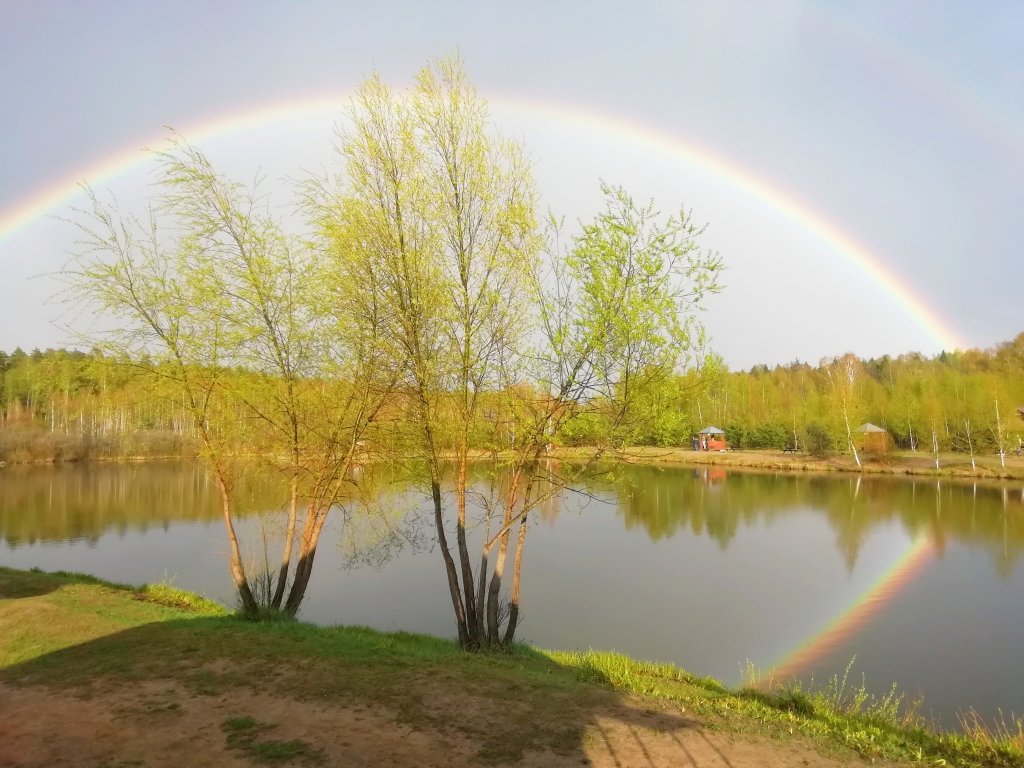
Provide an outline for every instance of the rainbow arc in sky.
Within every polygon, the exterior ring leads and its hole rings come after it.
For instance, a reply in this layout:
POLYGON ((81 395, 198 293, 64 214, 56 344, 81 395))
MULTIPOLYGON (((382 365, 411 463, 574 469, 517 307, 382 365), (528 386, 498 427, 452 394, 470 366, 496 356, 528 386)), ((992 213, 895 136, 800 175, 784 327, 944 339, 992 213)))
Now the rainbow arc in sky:
MULTIPOLYGON (((489 103, 497 109, 558 122, 575 130, 662 153, 710 175, 771 209, 778 216, 810 234, 836 254, 853 264, 899 303, 945 350, 965 346, 948 322, 932 309, 879 257, 821 213, 778 186, 710 150, 656 126, 569 105, 519 98, 488 97, 489 103)), ((921 535, 843 612, 771 667, 778 678, 794 676, 846 640, 874 616, 931 561, 935 549, 929 538, 921 535)), ((76 169, 0 211, 0 245, 37 220, 75 201, 82 193, 82 182, 98 188, 141 168, 152 158, 142 147, 159 147, 168 135, 165 131, 76 169)), ((177 130, 186 140, 200 147, 205 143, 292 121, 323 120, 325 125, 343 115, 351 93, 336 93, 235 110, 177 130)))
MULTIPOLYGON (((500 97, 487 97, 493 108, 556 121, 575 130, 662 153, 708 174, 762 204, 784 220, 813 236, 831 251, 847 260, 889 295, 943 348, 950 350, 966 346, 950 324, 933 309, 881 258, 839 227, 826 216, 774 184, 713 151, 656 126, 571 105, 533 99, 500 97)), ((43 216, 73 202, 81 193, 82 182, 96 188, 143 166, 151 156, 139 148, 160 146, 166 137, 164 133, 132 143, 129 147, 74 170, 0 211, 0 244, 43 216)), ((196 122, 177 131, 187 140, 200 147, 206 142, 292 121, 320 119, 326 121, 343 116, 351 93, 335 93, 240 109, 196 122)))

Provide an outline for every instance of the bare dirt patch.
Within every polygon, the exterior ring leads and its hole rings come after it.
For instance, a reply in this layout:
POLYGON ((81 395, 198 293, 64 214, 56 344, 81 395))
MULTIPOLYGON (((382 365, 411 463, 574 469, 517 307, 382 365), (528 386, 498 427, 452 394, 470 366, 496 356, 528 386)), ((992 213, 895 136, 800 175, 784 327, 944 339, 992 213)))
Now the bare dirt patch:
POLYGON ((717 732, 673 709, 651 710, 638 700, 611 697, 600 709, 566 706, 566 730, 577 735, 560 747, 505 756, 482 753, 480 741, 457 725, 462 718, 478 716, 478 727, 487 729, 489 721, 503 716, 497 707, 466 707, 466 699, 435 689, 428 694, 433 713, 429 723, 406 723, 395 711, 358 701, 304 701, 237 688, 215 695, 194 694, 172 680, 152 680, 126 687, 85 692, 51 688, 0 686, 0 765, 5 768, 118 767, 297 765, 352 766, 475 766, 488 763, 537 767, 584 765, 611 768, 670 766, 744 768, 788 768, 792 766, 841 766, 849 763, 821 756, 811 745, 797 740, 784 742, 717 732), (302 744, 309 748, 296 757, 276 760, 231 747, 224 723, 246 717, 260 724, 263 742, 302 744))

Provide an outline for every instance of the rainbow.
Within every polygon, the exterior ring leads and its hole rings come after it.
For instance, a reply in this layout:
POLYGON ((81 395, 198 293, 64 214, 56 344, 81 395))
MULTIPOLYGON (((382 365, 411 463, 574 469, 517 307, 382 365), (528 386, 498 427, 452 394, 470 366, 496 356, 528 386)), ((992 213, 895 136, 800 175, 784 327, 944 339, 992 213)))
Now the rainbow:
MULTIPOLYGON (((488 97, 490 105, 498 110, 540 117, 588 134, 604 137, 668 155, 730 185, 788 220, 849 261, 899 303, 943 349, 954 349, 966 346, 950 326, 892 270, 884 262, 828 218, 779 187, 702 146, 653 125, 590 111, 581 107, 520 98, 488 97)), ((0 243, 59 206, 66 205, 80 195, 83 179, 95 188, 143 165, 150 156, 136 147, 158 146, 167 135, 163 134, 133 144, 131 149, 123 150, 74 171, 63 178, 49 184, 0 213, 0 243)), ((351 93, 335 93, 231 112, 179 130, 180 134, 196 146, 226 136, 289 121, 323 119, 326 123, 342 114, 351 93)))
POLYGON ((836 617, 826 626, 771 667, 771 677, 781 680, 794 677, 824 655, 838 646, 864 625, 895 597, 902 588, 913 580, 934 556, 936 546, 928 536, 921 535, 872 585, 855 599, 851 606, 836 617))

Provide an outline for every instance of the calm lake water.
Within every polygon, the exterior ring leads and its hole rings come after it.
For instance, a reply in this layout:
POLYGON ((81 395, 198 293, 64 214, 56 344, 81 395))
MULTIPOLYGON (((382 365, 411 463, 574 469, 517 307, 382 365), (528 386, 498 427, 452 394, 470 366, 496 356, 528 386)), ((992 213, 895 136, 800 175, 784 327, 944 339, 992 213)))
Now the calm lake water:
MULTIPOLYGON (((955 724, 955 712, 973 706, 983 715, 1024 711, 1024 489, 1021 484, 997 485, 881 477, 813 477, 704 469, 620 467, 613 478, 586 483, 585 494, 565 492, 535 515, 524 557, 522 638, 547 648, 615 649, 636 657, 674 662, 695 673, 738 684, 747 659, 760 668, 821 683, 856 659, 851 680, 881 694, 895 681, 912 697, 925 696, 924 712, 946 726, 955 724)), ((201 466, 171 463, 0 469, 0 566, 82 571, 116 581, 136 583, 162 581, 232 603, 215 485, 201 466)), ((431 547, 431 530, 417 489, 404 487, 382 497, 388 520, 334 517, 324 534, 302 617, 313 622, 355 624, 452 636, 454 629, 442 562, 431 547)), ((240 490, 243 538, 253 560, 262 552, 262 537, 279 531, 283 490, 273 477, 256 475, 240 490)))

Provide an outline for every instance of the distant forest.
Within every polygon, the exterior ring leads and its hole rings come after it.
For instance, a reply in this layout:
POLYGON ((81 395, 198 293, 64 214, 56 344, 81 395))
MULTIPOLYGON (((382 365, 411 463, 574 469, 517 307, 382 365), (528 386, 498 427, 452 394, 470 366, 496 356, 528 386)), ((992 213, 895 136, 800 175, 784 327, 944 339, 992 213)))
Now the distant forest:
MULTIPOLYGON (((850 355, 824 360, 817 365, 800 362, 776 366, 758 365, 747 371, 729 371, 721 358, 711 353, 686 373, 669 377, 634 409, 636 444, 660 446, 689 446, 693 433, 710 424, 726 430, 732 448, 780 448, 794 446, 819 454, 846 449, 845 417, 855 426, 868 421, 888 430, 894 446, 905 450, 992 453, 1017 451, 1024 435, 1024 335, 990 349, 944 352, 931 358, 914 353, 863 360, 850 355)), ((175 387, 163 386, 155 366, 145 361, 113 360, 99 353, 58 349, 26 353, 19 348, 8 354, 0 350, 0 460, 11 462, 47 460, 62 461, 129 456, 191 456, 198 451, 195 426, 175 387)), ((597 445, 609 438, 598 408, 551 437, 555 445, 597 445)), ((480 428, 477 448, 498 449, 493 432, 480 428)), ((494 408, 488 408, 482 417, 493 420, 494 408)), ((502 393, 489 393, 497 403, 502 393)))

